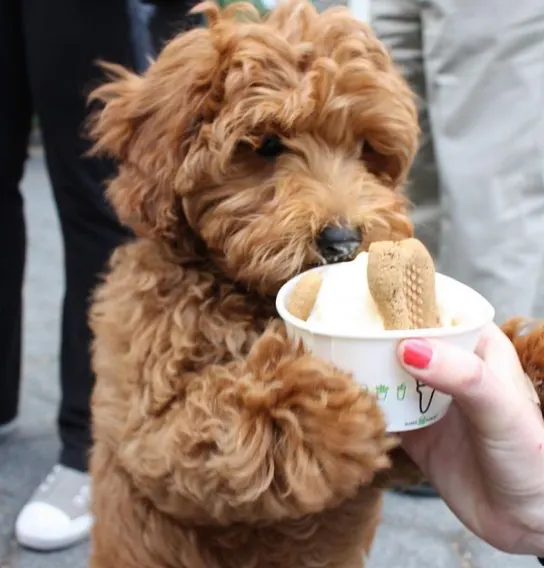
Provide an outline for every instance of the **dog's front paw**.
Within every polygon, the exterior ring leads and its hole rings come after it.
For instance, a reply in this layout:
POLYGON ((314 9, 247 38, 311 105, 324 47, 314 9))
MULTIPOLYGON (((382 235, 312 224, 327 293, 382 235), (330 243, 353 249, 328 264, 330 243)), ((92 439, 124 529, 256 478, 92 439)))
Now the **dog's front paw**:
POLYGON ((502 329, 512 342, 516 350, 524 370, 527 375, 531 380, 535 388, 542 407, 544 404, 544 320, 521 318, 512 318, 503 324, 502 329))
POLYGON ((275 446, 273 455, 276 489, 303 514, 317 511, 353 495, 361 485, 371 483, 377 473, 390 466, 388 453, 395 443, 386 435, 384 417, 374 398, 365 394, 349 376, 328 363, 317 358, 294 345, 281 330, 265 334, 250 355, 247 362, 254 380, 241 391, 241 405, 252 412, 268 415, 274 427, 275 446))

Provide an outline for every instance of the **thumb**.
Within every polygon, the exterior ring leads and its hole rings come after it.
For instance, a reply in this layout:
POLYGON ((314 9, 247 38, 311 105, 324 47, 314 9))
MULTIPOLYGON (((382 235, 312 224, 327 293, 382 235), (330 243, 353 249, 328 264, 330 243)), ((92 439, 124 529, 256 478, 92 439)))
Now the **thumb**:
POLYGON ((527 398, 518 387, 519 382, 524 380, 524 374, 514 349, 510 342, 493 323, 482 334, 475 353, 460 348, 441 340, 408 339, 401 342, 399 346, 399 357, 406 371, 415 378, 436 389, 452 396, 460 408, 481 434, 492 438, 503 435, 518 419, 520 411, 527 407, 527 398))

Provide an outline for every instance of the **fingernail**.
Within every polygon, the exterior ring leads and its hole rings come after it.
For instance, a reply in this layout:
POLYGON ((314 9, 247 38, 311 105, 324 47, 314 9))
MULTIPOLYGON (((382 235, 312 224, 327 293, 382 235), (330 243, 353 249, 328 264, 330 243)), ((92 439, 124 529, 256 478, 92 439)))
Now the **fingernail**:
POLYGON ((419 369, 425 369, 430 362, 433 354, 430 344, 424 340, 408 340, 403 343, 403 360, 406 365, 419 369))

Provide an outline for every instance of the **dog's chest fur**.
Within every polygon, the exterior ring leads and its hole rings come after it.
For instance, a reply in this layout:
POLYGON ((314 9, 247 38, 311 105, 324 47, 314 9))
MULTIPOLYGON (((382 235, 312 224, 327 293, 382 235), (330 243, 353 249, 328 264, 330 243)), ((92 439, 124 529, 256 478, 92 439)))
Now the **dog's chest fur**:
POLYGON ((98 328, 102 337, 108 335, 108 329, 115 330, 110 340, 118 344, 115 349, 117 358, 124 350, 127 354, 140 353, 140 362, 143 368, 153 366, 158 360, 169 360, 168 368, 177 373, 196 372, 209 365, 219 364, 223 365, 239 358, 244 358, 271 320, 277 317, 273 299, 247 292, 225 277, 183 259, 179 262, 167 246, 155 241, 141 239, 120 248, 112 259, 111 275, 105 285, 98 289, 92 315, 93 326, 98 328))
MULTIPOLYGON (((251 294, 199 264, 178 261, 168 248, 155 241, 141 239, 121 248, 115 254, 105 283, 97 291, 91 314, 91 324, 96 337, 93 360, 98 382, 93 399, 94 446, 92 464, 95 510, 99 512, 94 532, 94 568, 133 566, 132 547, 111 541, 111 528, 121 509, 124 513, 123 535, 126 543, 138 543, 144 530, 147 536, 137 565, 158 568, 169 566, 184 568, 299 568, 320 565, 348 568, 360 568, 362 551, 368 550, 379 518, 380 491, 362 486, 357 495, 325 511, 298 519, 275 522, 262 527, 239 523, 199 527, 195 520, 207 518, 202 505, 207 499, 187 500, 186 492, 165 491, 172 483, 172 463, 195 458, 183 453, 192 440, 192 434, 215 424, 233 426, 228 414, 222 415, 222 405, 232 400, 210 394, 218 384, 248 373, 238 371, 275 314, 274 299, 251 294), (195 403, 181 416, 176 409, 190 398, 195 403), (111 558, 100 555, 100 550, 116 551, 111 558), (149 495, 155 506, 150 507, 149 495)), ((179 482, 187 483, 191 469, 185 468, 179 482)), ((197 474, 192 481, 198 485, 200 478, 197 474)))

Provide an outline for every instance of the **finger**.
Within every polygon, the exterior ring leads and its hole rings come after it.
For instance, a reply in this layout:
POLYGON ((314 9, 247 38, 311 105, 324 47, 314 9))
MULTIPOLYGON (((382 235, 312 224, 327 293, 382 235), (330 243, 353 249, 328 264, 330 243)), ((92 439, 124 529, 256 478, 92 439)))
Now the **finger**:
POLYGON ((521 394, 510 377, 523 373, 517 357, 509 357, 511 346, 507 338, 492 327, 485 330, 477 348, 478 352, 484 357, 491 357, 493 362, 491 366, 485 363, 478 355, 445 342, 434 340, 409 339, 402 342, 399 347, 400 360, 407 371, 414 377, 444 393, 452 395, 460 407, 475 426, 483 435, 494 437, 511 428, 525 405, 530 405, 528 399, 521 394))

